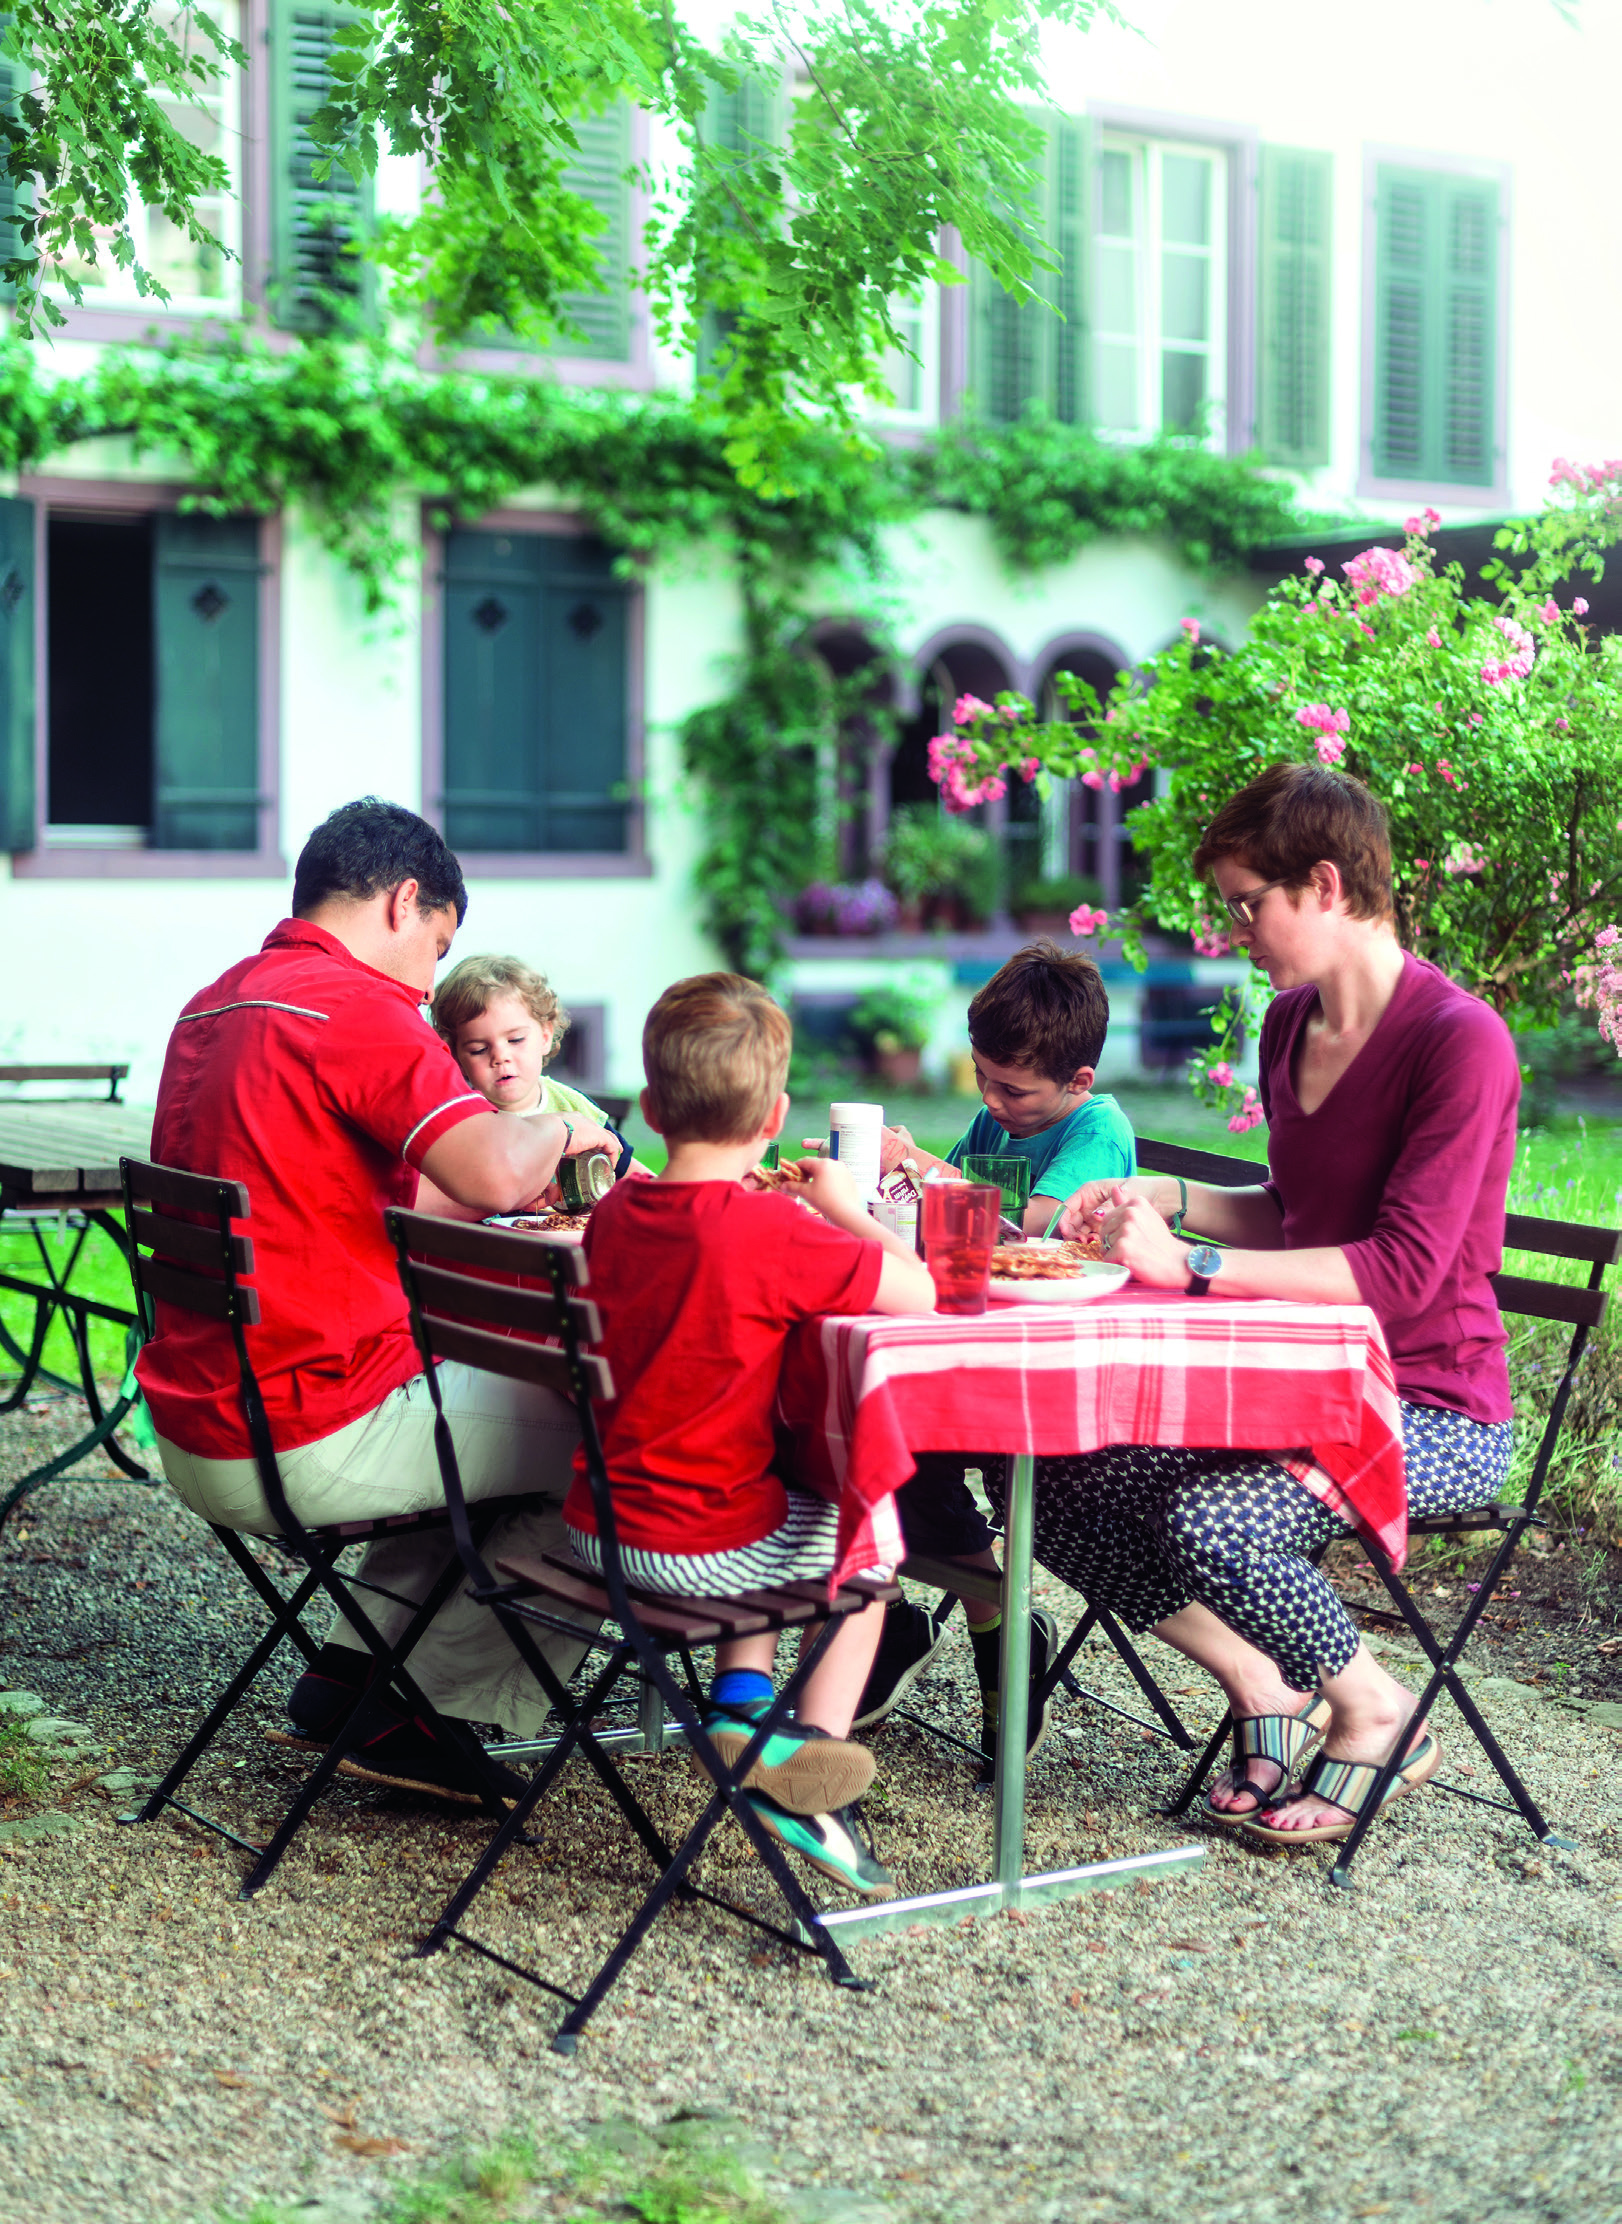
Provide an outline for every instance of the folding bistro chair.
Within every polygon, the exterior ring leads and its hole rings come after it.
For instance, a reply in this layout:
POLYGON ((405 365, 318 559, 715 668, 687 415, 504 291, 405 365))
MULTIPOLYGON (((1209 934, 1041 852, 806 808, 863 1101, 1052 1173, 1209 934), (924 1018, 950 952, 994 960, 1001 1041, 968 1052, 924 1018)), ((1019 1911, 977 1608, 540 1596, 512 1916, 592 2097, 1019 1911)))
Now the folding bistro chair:
POLYGON ((566 1552, 499 1561, 500 1582, 485 1565, 469 1523, 451 1426, 440 1408, 434 1435, 454 1534, 475 1597, 488 1604, 549 1697, 564 1728, 557 1742, 418 1950, 430 1956, 452 1938, 568 2004, 569 2012, 551 2041, 555 2051, 571 2055, 584 2028, 659 1914, 673 1897, 705 1901, 798 1949, 820 1955, 831 1981, 854 1990, 863 1987, 739 1787, 761 1749, 782 1725, 840 1618, 900 1595, 896 1585, 856 1578, 829 1599, 827 1583, 800 1582, 725 1598, 678 1598, 637 1588, 625 1579, 593 1402, 614 1395, 607 1361, 582 1349, 601 1337, 584 1251, 576 1244, 392 1210, 386 1215, 436 1408, 440 1406, 434 1359, 458 1360, 571 1396, 578 1412, 603 1564, 601 1576, 566 1552), (576 1995, 508 1959, 459 1928, 468 1909, 515 1841, 533 1842, 525 1823, 572 1753, 585 1757, 656 1867, 658 1878, 583 1994, 576 1995), (669 1845, 590 1726, 617 1683, 627 1674, 656 1689, 715 1788, 698 1821, 675 1849, 669 1845), (690 1657, 693 1647, 822 1622, 823 1626, 731 1770, 701 1727, 706 1704, 690 1657), (692 1867, 725 1813, 741 1826, 781 1894, 793 1928, 786 1928, 693 1883, 692 1867), (581 1699, 572 1700, 533 1641, 532 1627, 578 1629, 579 1618, 610 1625, 592 1644, 608 1657, 581 1699), (510 1278, 545 1274, 547 1289, 514 1287, 510 1278), (685 1690, 670 1671, 672 1653, 683 1663, 685 1690))
MULTIPOLYGON (((1410 1536, 1443 1536, 1460 1540, 1497 1536, 1501 1540, 1450 1641, 1441 1646, 1405 1583, 1377 1544, 1364 1539, 1369 1558, 1433 1671, 1419 1698, 1416 1713, 1425 1717, 1445 1689, 1511 1797, 1496 1799, 1434 1777, 1430 1786, 1469 1801, 1521 1816, 1540 1843, 1568 1849, 1574 1842, 1554 1832, 1493 1734, 1459 1674, 1456 1665, 1526 1532, 1547 1525, 1538 1509, 1587 1340, 1606 1310, 1603 1274, 1622 1254, 1622 1230, 1515 1215, 1506 1215, 1504 1248, 1550 1259, 1576 1260, 1590 1267, 1584 1287, 1500 1272, 1490 1277, 1501 1313, 1567 1324, 1572 1329, 1563 1368, 1552 1395, 1526 1493, 1518 1503, 1496 1502, 1456 1514, 1417 1519, 1409 1524, 1410 1536)), ((1256 1167, 1246 1161, 1152 1145, 1159 1158, 1178 1160, 1155 1168, 1233 1187, 1255 1178, 1256 1167)), ((1336 1886, 1351 1888, 1351 1867, 1402 1760, 1398 1751, 1384 1763, 1362 1815, 1340 1847, 1331 1875, 1336 1886)), ((1226 1714, 1168 1814, 1185 1813, 1204 1783, 1233 1724, 1226 1714)))
MULTIPOLYGON (((209 1526, 269 1612, 271 1626, 218 1697, 196 1732, 143 1805, 121 1820, 149 1822, 170 1806, 256 1857, 241 1889, 245 1898, 267 1883, 291 1840, 344 1758, 359 1745, 391 1690, 398 1691, 435 1734, 467 1757, 482 1785, 482 1805, 492 1814, 504 1814, 501 1777, 467 1725, 439 1716, 412 1680, 407 1665, 410 1654, 461 1576, 462 1563, 454 1552, 421 1605, 337 1565, 346 1548, 384 1536, 449 1528, 446 1508, 315 1527, 302 1525, 288 1503, 245 1333, 262 1322, 260 1293, 241 1279, 255 1271, 252 1236, 234 1231, 250 1219, 249 1195, 243 1184, 125 1158, 120 1161, 135 1303, 148 1337, 155 1329, 154 1300, 226 1325, 235 1348, 243 1415, 278 1543, 305 1567, 294 1588, 285 1595, 264 1569, 242 1533, 217 1523, 209 1526), (255 1845, 179 1798, 180 1787, 285 1638, 313 1662, 319 1649, 302 1626, 302 1611, 318 1591, 332 1601, 366 1642, 376 1670, 266 1844, 255 1845), (365 1590, 413 1609, 411 1622, 395 1644, 387 1643, 360 1609, 355 1593, 365 1590)), ((464 1530, 482 1538, 493 1521, 521 1500, 485 1500, 459 1513, 464 1530)))

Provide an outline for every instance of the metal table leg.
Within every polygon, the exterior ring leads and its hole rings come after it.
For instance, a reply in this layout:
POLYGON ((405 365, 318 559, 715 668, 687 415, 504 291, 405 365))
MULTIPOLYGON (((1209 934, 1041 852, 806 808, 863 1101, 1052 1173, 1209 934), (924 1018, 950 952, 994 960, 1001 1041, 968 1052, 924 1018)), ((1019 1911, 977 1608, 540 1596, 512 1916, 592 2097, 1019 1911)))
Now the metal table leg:
POLYGON ((995 1879, 1003 1888, 1006 1905, 1017 1904, 1023 1878, 1026 1751, 1029 1697, 1031 1583, 1034 1507, 1034 1456, 1022 1453, 1012 1460, 1005 1518, 999 1681, 998 1752, 996 1771, 993 1838, 995 1879))

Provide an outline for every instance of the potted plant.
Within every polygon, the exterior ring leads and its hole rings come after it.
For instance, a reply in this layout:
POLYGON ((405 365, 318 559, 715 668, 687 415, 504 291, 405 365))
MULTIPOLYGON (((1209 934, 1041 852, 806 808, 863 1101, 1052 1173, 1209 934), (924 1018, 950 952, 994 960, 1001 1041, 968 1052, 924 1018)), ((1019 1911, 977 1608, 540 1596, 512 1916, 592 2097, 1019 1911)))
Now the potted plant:
POLYGON ((916 1087, 920 1072, 922 1051, 930 1036, 932 1011, 926 999, 893 987, 880 987, 868 992, 855 1007, 850 1020, 851 1032, 876 1070, 892 1088, 916 1087))
POLYGON ((997 909, 1000 881, 1000 861, 995 843, 988 831, 947 816, 933 803, 903 805, 892 817, 885 845, 885 879, 900 901, 902 923, 948 928, 983 922, 997 909))
POLYGON ((1013 892, 1011 907, 1019 927, 1030 934, 1070 939, 1069 917, 1082 905, 1101 908, 1105 902, 1101 883, 1082 873, 1049 876, 1033 876, 1020 883, 1013 892))
POLYGON ((806 935, 864 936, 886 933, 897 923, 898 907, 896 896, 879 879, 871 878, 859 883, 813 882, 801 891, 794 904, 795 924, 806 935))

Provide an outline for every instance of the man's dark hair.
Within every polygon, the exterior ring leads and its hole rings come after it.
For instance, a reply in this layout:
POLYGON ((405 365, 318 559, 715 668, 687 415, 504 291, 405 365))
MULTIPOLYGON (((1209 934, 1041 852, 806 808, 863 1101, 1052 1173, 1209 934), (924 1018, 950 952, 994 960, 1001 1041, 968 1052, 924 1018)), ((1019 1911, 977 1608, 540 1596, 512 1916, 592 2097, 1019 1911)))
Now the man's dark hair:
POLYGON ((366 796, 337 808, 311 833, 296 862, 292 911, 301 918, 332 897, 363 901, 412 879, 418 883, 418 906, 424 913, 453 908, 459 926, 467 910, 467 892, 459 862, 437 830, 412 811, 374 796, 366 796))
POLYGON ((1104 1044, 1109 1015, 1108 997, 1096 962, 1079 952, 1067 953, 1047 939, 1022 948, 979 990, 969 1006, 968 1029, 971 1045, 998 1065, 1027 1065, 1055 1082, 1068 1082, 1078 1067, 1096 1065, 1104 1044))

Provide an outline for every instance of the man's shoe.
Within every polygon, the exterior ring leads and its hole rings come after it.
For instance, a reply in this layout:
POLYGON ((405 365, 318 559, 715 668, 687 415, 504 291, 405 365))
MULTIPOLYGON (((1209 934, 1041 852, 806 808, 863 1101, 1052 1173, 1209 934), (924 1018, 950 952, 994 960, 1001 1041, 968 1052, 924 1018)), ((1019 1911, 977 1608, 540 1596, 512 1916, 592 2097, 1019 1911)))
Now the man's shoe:
MULTIPOLYGON (((798 1815, 819 1815, 860 1798, 873 1782, 875 1759, 865 1747, 791 1720, 772 1733, 743 1780, 746 1789, 766 1793, 776 1804, 798 1815)), ((703 1726, 728 1769, 734 1769, 759 1726, 744 1710, 712 1709, 703 1726)))
POLYGON ((748 1794, 750 1806, 771 1835, 819 1871, 869 1899, 880 1900, 895 1897, 895 1876, 876 1859, 854 1806, 812 1815, 791 1814, 765 1795, 748 1794))
POLYGON ((853 1720, 853 1728, 868 1728, 881 1720, 905 1698, 943 1644, 951 1604, 937 1617, 905 1598, 892 1603, 885 1613, 879 1646, 853 1720))
MULTIPOLYGON (((340 1773, 391 1788, 414 1791, 472 1806, 483 1803, 482 1779, 473 1756, 448 1739, 437 1736, 422 1719, 393 1714, 337 1765, 340 1773)), ((497 1794, 511 1805, 527 1789, 526 1780, 515 1771, 487 1758, 485 1766, 497 1794)))
MULTIPOLYGON (((1054 1618, 1045 1610, 1034 1609, 1031 1616, 1030 1695, 1026 1744, 1027 1759, 1043 1744, 1050 1727, 1050 1704, 1037 1705, 1038 1695, 1059 1649, 1059 1630, 1054 1618)), ((994 1778, 998 1749, 999 1692, 982 1686, 983 1723, 981 1743, 982 1765, 979 1781, 984 1785, 994 1778)))

